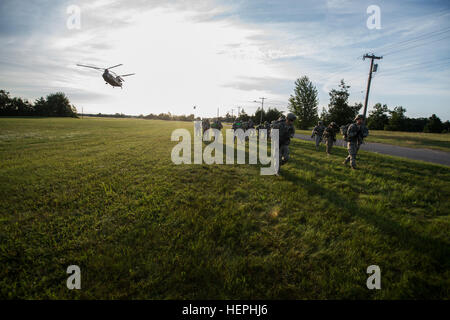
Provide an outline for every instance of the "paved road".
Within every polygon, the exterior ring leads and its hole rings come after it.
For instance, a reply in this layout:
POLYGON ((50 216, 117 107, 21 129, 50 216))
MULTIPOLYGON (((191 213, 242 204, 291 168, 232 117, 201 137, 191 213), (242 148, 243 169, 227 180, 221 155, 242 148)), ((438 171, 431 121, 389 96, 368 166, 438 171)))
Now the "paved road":
MULTIPOLYGON (((365 142, 360 149, 363 150, 383 154, 418 160, 440 164, 450 166, 450 153, 448 152, 426 149, 411 148, 391 145, 387 144, 369 142, 365 142)), ((312 141, 311 137, 307 135, 301 134, 295 134, 295 137, 303 140, 312 141)), ((337 140, 335 145, 345 147, 345 141, 341 140, 337 140)))

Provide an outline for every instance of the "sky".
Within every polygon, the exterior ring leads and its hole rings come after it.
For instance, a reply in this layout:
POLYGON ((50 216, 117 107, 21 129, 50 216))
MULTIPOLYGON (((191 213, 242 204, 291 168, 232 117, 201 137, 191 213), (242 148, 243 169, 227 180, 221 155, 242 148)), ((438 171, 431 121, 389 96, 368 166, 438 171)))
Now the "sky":
POLYGON ((89 113, 144 115, 152 113, 192 114, 203 117, 238 113, 238 106, 251 115, 261 105, 260 98, 265 96, 264 106, 287 110, 288 100, 294 89, 295 80, 306 75, 318 89, 319 111, 328 106, 330 90, 337 87, 342 78, 350 88, 350 103, 363 103, 367 84, 370 61, 361 57, 368 52, 382 57, 370 87, 369 112, 375 103, 387 104, 391 109, 403 105, 409 117, 429 117, 434 113, 444 121, 450 119, 450 1, 308 0, 193 0, 189 1, 151 0, 24 1, 0 0, 0 88, 31 101, 54 92, 63 91, 80 112, 89 113), (75 66, 79 64, 109 67, 120 63, 124 65, 111 70, 120 74, 137 73, 125 78, 123 89, 106 86, 99 71, 75 66), (73 7, 79 8, 79 21, 74 14, 73 7), (370 6, 378 6, 379 16, 372 10, 370 6))

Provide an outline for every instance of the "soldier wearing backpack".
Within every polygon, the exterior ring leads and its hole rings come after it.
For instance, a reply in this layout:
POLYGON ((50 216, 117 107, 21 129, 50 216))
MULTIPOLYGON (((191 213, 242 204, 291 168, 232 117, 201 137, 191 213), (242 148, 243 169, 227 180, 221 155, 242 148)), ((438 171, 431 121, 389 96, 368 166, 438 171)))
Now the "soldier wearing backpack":
POLYGON ((322 141, 323 131, 324 133, 325 127, 324 125, 323 127, 323 122, 321 121, 319 121, 317 126, 314 127, 312 133, 311 138, 314 138, 315 136, 315 141, 316 149, 318 149, 321 141, 322 141))
POLYGON ((348 125, 348 129, 343 132, 347 133, 344 136, 345 141, 347 141, 347 148, 349 154, 343 163, 345 165, 350 161, 352 169, 356 169, 356 156, 361 144, 363 143, 363 139, 368 136, 369 132, 367 128, 363 124, 364 119, 364 115, 358 115, 355 119, 355 123, 348 125))
POLYGON ((289 160, 290 156, 289 148, 290 140, 295 134, 294 121, 296 120, 296 116, 292 113, 289 113, 284 121, 284 119, 277 121, 272 125, 272 129, 279 129, 279 164, 278 171, 275 175, 279 175, 280 170, 281 166, 285 164, 289 160))
POLYGON ((209 120, 205 119, 203 119, 202 122, 202 134, 204 135, 205 132, 209 129, 210 129, 210 124, 209 120))
MULTIPOLYGON (((211 128, 216 129, 220 131, 222 130, 223 126, 220 120, 218 119, 217 119, 211 124, 211 128)), ((216 136, 216 132, 214 132, 214 135, 215 139, 219 137, 216 136)))
POLYGON ((331 155, 331 150, 333 145, 336 140, 336 133, 337 133, 339 129, 338 125, 334 122, 331 122, 325 129, 323 133, 323 138, 325 141, 326 147, 326 151, 327 155, 331 155))

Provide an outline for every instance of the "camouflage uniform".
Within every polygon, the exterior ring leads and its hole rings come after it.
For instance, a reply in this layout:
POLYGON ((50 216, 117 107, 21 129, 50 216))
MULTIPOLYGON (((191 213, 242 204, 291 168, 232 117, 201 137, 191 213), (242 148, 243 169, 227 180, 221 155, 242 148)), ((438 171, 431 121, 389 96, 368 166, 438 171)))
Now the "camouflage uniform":
POLYGON ((320 142, 321 142, 323 133, 325 129, 325 125, 324 127, 321 121, 319 121, 318 125, 313 128, 312 134, 311 138, 315 137, 315 144, 316 148, 319 148, 320 142))
POLYGON ((368 136, 369 132, 367 128, 363 125, 358 125, 357 123, 353 123, 348 127, 347 134, 347 147, 349 155, 347 157, 344 162, 344 164, 351 163, 352 168, 356 168, 356 156, 359 150, 361 144, 363 143, 363 139, 368 136))
POLYGON ((270 123, 266 121, 265 124, 264 129, 266 129, 266 134, 268 139, 270 139, 270 135, 271 125, 270 123))
POLYGON ((209 120, 204 119, 203 121, 202 119, 202 131, 203 129, 202 134, 204 135, 205 132, 209 129, 210 129, 210 125, 209 120))
MULTIPOLYGON (((217 129, 217 130, 221 131, 223 127, 223 125, 222 125, 220 120, 215 120, 211 126, 211 128, 217 129)), ((216 140, 216 135, 214 132, 214 136, 216 140)))
POLYGON ((338 129, 338 127, 336 123, 332 122, 328 127, 326 127, 323 133, 323 138, 325 139, 326 149, 327 154, 331 154, 332 147, 334 143, 335 141, 336 143, 336 136, 338 129))
POLYGON ((293 125, 288 125, 286 120, 282 120, 275 122, 272 126, 273 129, 279 129, 279 166, 277 174, 279 173, 281 166, 288 162, 290 157, 290 153, 289 149, 290 139, 295 135, 295 129, 293 125))
MULTIPOLYGON (((243 125, 244 124, 240 121, 235 121, 232 126, 232 129, 235 131, 238 129, 240 129, 244 130, 243 125)), ((243 140, 243 136, 241 135, 239 135, 239 140, 241 141, 243 140)), ((234 137, 234 141, 236 141, 237 137, 235 135, 234 137)), ((236 133, 236 132, 233 133, 237 134, 236 133)))
POLYGON ((222 125, 220 120, 215 120, 211 126, 211 128, 216 128, 214 129, 222 130, 223 126, 224 125, 222 125))

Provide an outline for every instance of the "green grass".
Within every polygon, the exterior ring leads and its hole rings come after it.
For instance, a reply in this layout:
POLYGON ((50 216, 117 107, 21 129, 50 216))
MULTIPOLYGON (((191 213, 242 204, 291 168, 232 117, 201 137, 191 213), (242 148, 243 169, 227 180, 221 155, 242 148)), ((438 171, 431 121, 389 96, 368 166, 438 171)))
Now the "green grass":
POLYGON ((257 165, 174 165, 169 158, 175 142, 170 141, 171 131, 179 127, 193 128, 190 123, 126 119, 2 119, 0 123, 0 298, 53 299, 103 298, 108 299, 226 299, 404 299, 409 298, 448 299, 450 284, 450 168, 364 152, 360 153, 358 163, 361 169, 355 172, 340 164, 346 155, 345 149, 335 147, 333 156, 326 157, 324 151, 316 152, 312 143, 296 140, 291 144, 291 161, 283 168, 281 177, 261 176, 257 165), (81 267, 81 290, 68 290, 66 269, 71 263, 81 267), (381 290, 368 290, 366 268, 374 264, 381 267, 381 290))
MULTIPOLYGON (((443 134, 412 132, 400 132, 392 131, 370 130, 369 135, 364 141, 371 142, 382 143, 414 148, 424 148, 450 152, 450 133, 443 134)), ((311 135, 311 130, 296 130, 296 133, 311 135)), ((338 134, 337 138, 342 140, 342 135, 338 134)))

